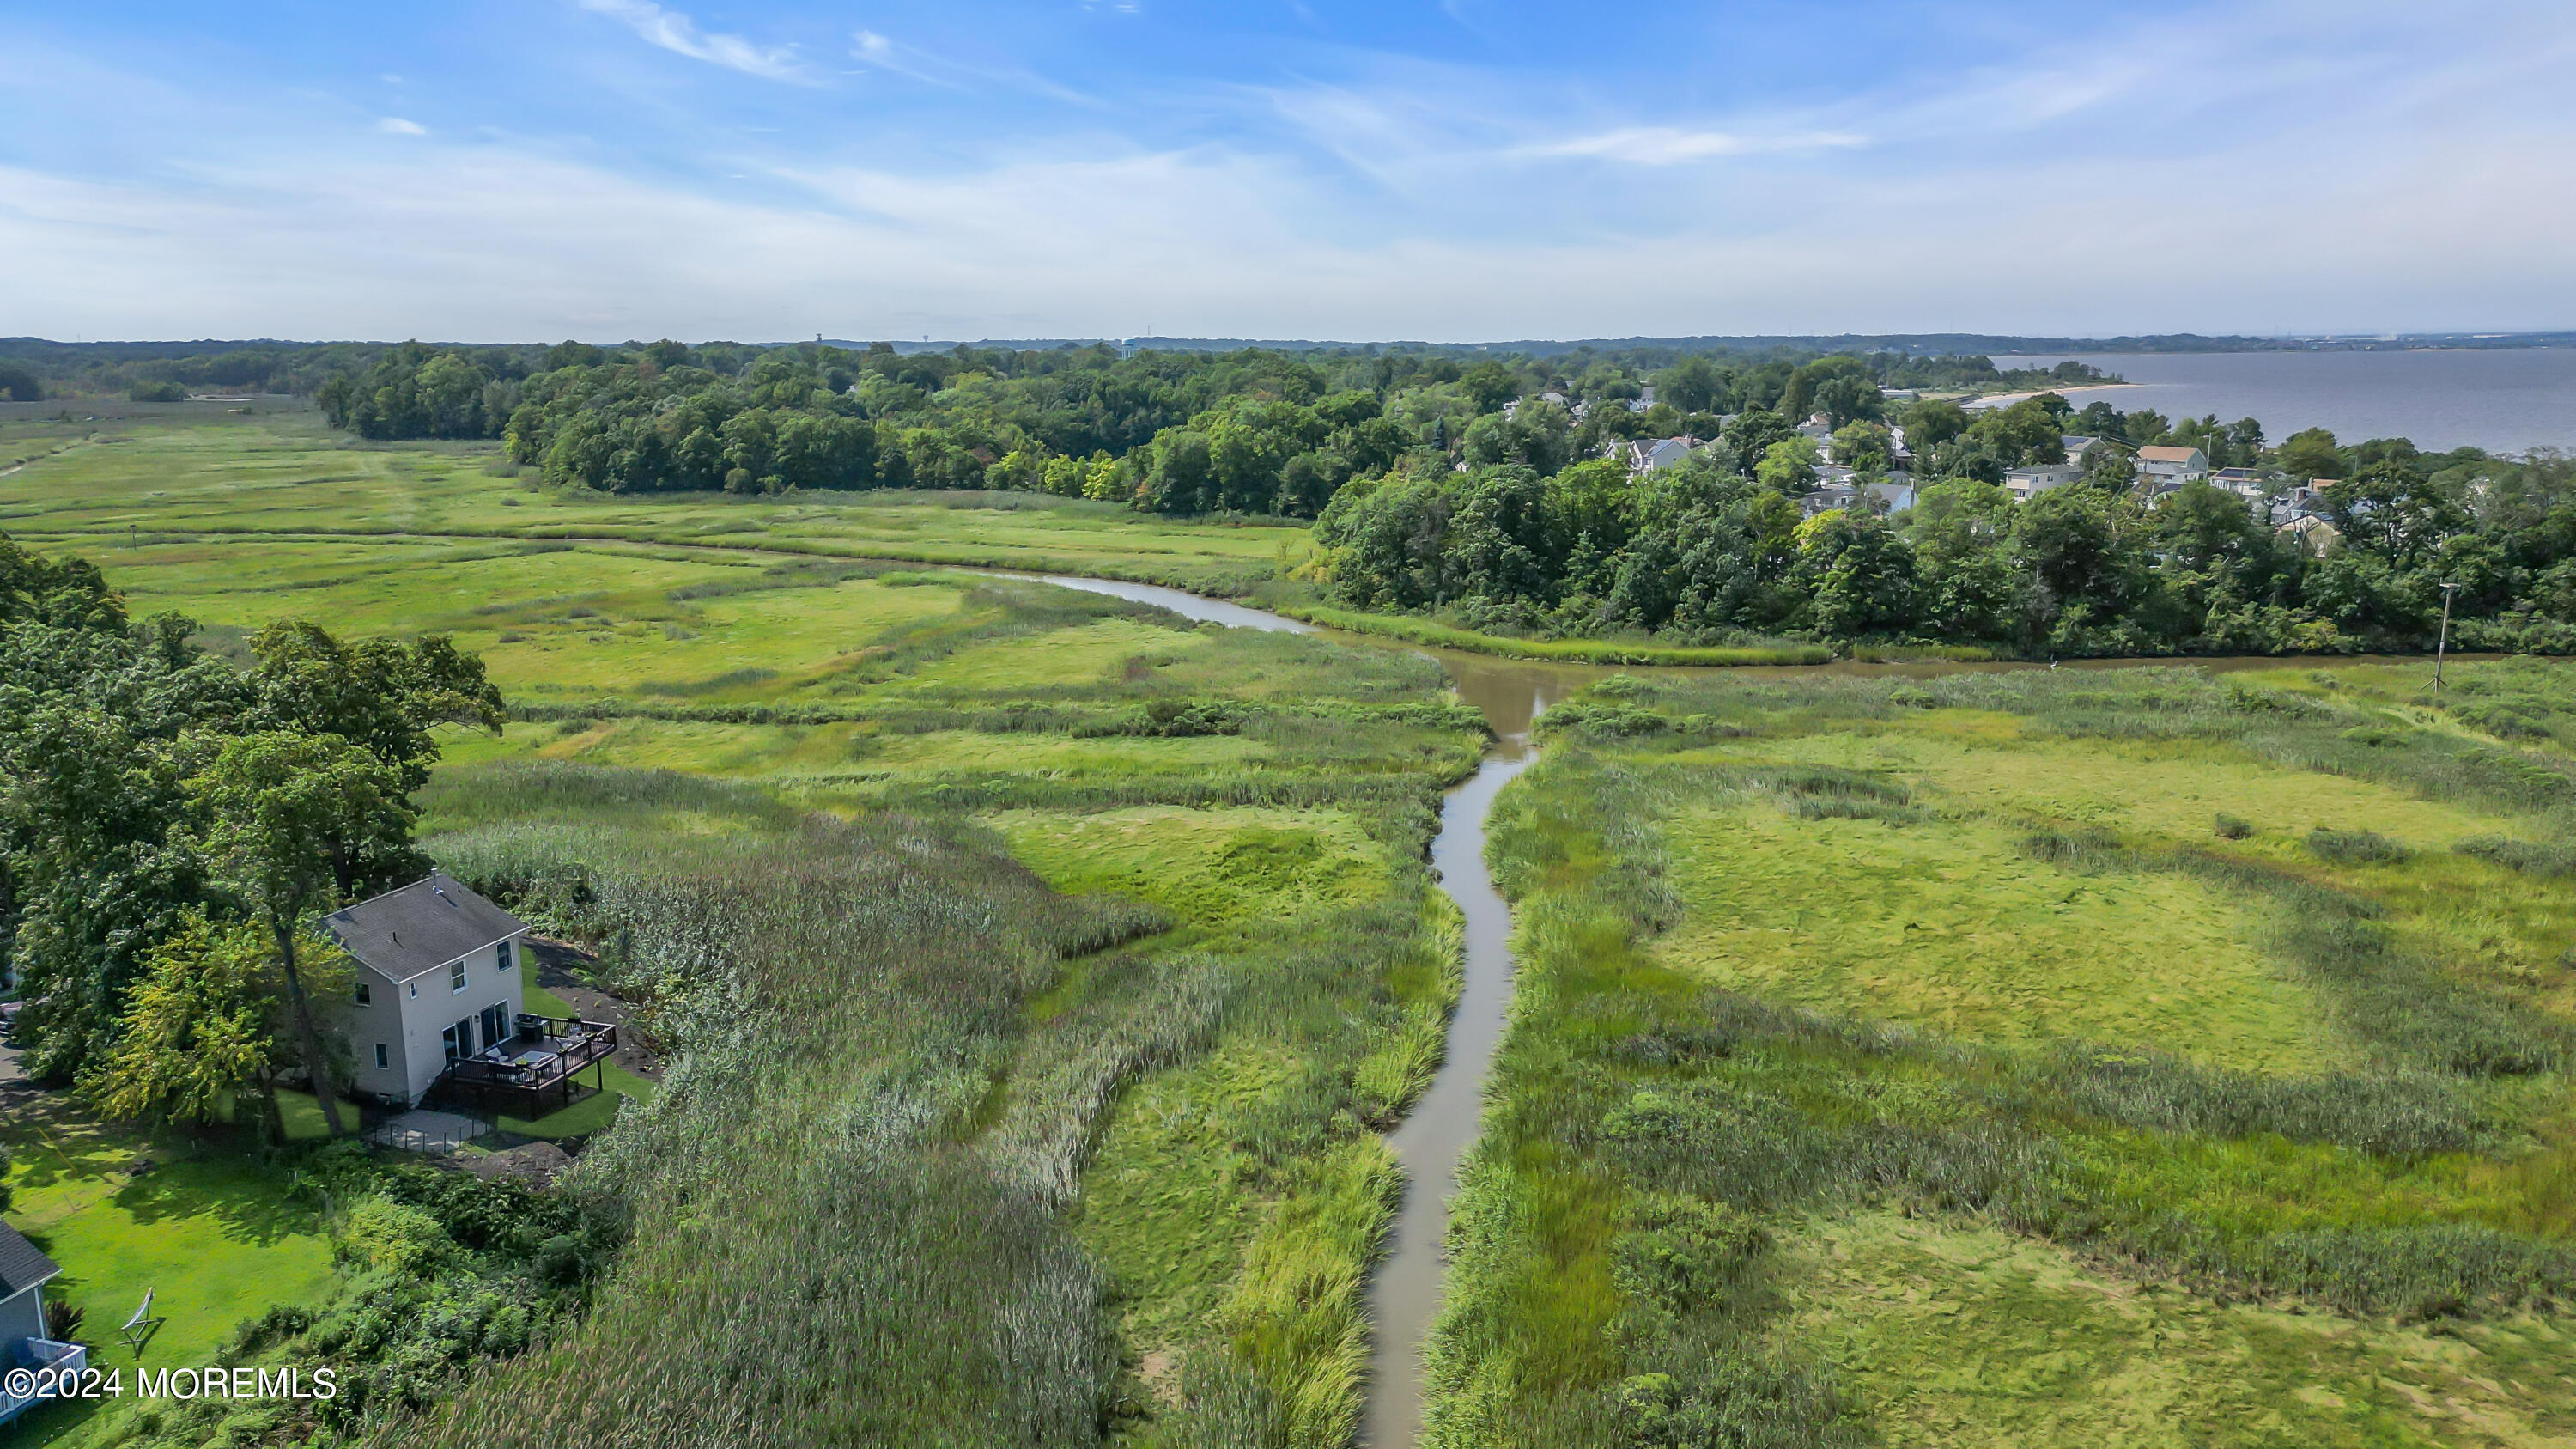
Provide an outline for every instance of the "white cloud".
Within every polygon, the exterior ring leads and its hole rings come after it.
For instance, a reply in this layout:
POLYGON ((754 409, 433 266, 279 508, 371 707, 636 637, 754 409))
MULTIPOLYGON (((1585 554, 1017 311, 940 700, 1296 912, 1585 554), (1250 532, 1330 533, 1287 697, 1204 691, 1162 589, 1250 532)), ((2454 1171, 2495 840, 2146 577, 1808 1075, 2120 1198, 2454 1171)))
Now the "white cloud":
POLYGON ((645 41, 681 55, 772 80, 805 82, 811 79, 792 46, 762 46, 738 35, 702 32, 688 15, 644 0, 576 0, 582 9, 622 21, 645 41))
POLYGON ((415 122, 399 117, 386 117, 378 121, 376 129, 383 134, 410 136, 424 136, 428 134, 427 128, 415 122))
POLYGON ((1525 155, 1599 158, 1656 167, 1739 156, 1856 148, 1870 144, 1866 136, 1838 130, 1764 135, 1655 126, 1624 128, 1523 149, 1525 155))

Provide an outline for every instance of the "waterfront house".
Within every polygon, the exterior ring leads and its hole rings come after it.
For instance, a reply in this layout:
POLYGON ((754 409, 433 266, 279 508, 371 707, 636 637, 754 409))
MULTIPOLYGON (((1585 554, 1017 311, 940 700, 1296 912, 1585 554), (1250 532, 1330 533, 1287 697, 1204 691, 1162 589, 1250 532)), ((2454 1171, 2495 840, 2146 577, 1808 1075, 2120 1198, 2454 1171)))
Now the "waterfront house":
POLYGON ((2097 436, 2089 435, 2061 435, 2061 442, 2066 461, 2080 468, 2084 465, 2086 454, 2096 447, 2104 445, 2104 440, 2097 436))
POLYGON ((358 1093, 398 1107, 416 1106, 438 1089, 466 1101, 498 1096, 532 1116, 552 1100, 571 1101, 578 1072, 615 1054, 614 1025, 529 1014, 522 981, 527 925, 444 872, 433 875, 332 914, 322 924, 357 965, 355 989, 336 1017, 356 1068, 351 1086, 358 1093))
POLYGON ((2190 482, 2206 479, 2210 471, 2207 456, 2197 447, 2150 445, 2137 451, 2138 483, 2152 493, 2160 493, 2190 482))
POLYGON ((15 1370, 78 1374, 86 1368, 86 1351, 78 1346, 47 1339, 43 1288, 63 1270, 15 1229, 0 1222, 0 1423, 8 1422, 52 1394, 36 1392, 38 1386, 17 1377, 15 1370))
POLYGON ((1852 469, 1827 466, 1819 470, 1819 486, 1799 499, 1803 516, 1811 518, 1823 512, 1849 508, 1868 499, 1873 505, 1872 511, 1887 513, 1903 512, 1914 506, 1918 493, 1911 477, 1902 473, 1883 474, 1872 477, 1856 474, 1852 469))
POLYGON ((2334 551, 2342 543, 2342 534, 2328 520, 2315 514, 2300 514, 2278 528, 2277 532, 2297 543, 2309 556, 2321 558, 2334 551))

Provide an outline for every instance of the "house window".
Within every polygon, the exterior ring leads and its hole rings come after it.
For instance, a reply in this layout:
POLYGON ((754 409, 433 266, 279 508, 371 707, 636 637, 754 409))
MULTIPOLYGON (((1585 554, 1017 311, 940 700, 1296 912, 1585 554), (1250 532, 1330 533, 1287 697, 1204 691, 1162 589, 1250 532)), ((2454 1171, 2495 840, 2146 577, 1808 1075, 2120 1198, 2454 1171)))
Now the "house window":
POLYGON ((462 957, 450 964, 451 993, 462 993, 467 987, 467 963, 462 957))
POLYGON ((450 1025, 442 1030, 442 1043, 445 1061, 451 1065, 470 1051, 470 1045, 460 1040, 459 1026, 450 1025))
POLYGON ((419 990, 417 980, 408 984, 408 994, 411 999, 417 999, 419 990))
POLYGON ((506 973, 514 969, 514 943, 505 939, 497 945, 497 963, 500 971, 506 973))
POLYGON ((375 1065, 379 1069, 389 1069, 389 1046, 384 1043, 375 1043, 374 1048, 375 1065))
POLYGON ((363 979, 355 983, 355 1004, 361 1007, 370 1006, 372 1002, 371 984, 363 979))

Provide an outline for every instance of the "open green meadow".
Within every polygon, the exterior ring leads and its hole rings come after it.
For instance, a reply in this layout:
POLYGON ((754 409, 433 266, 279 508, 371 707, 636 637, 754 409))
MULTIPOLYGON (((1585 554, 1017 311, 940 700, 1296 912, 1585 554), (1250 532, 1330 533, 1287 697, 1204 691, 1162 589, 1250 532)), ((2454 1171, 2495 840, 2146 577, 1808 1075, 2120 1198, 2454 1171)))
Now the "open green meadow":
MULTIPOLYGON (((551 934, 586 942, 671 1069, 517 1130, 585 1146, 555 1197, 615 1227, 616 1251, 574 1316, 411 1359, 345 1421, 217 1405, 97 1414, 62 1443, 450 1443, 1068 1443, 1328 1449, 1351 1441, 1369 1355, 1362 1291, 1401 1184, 1383 1136, 1431 1077, 1458 987, 1459 921, 1424 862, 1441 791, 1473 770, 1490 734, 1417 651, 1196 625, 1160 610, 975 570, 1072 571, 1282 601, 1308 536, 1019 494, 609 498, 538 492, 482 446, 349 444, 304 415, 197 414, 75 426, 0 418, 0 529, 101 565, 137 614, 185 612, 225 648, 288 616, 352 636, 444 632, 483 657, 511 715, 499 735, 454 731, 420 805, 423 848, 551 934)), ((2576 666, 2483 660, 2426 664, 1976 671, 1913 679, 1761 670, 1602 677, 1542 720, 1543 757, 1495 809, 1491 857, 1516 913, 1517 995, 1452 1234, 1425 1442, 1448 1445, 2562 1444, 2576 1434, 2576 666)), ((173 1306, 170 1346, 263 1361, 348 1348, 360 1301, 387 1282, 340 1207, 297 1197, 223 1135, 156 1147, 63 1109, 60 1152, 9 1122, 19 1203, 98 1326, 149 1279, 173 1306)))
MULTIPOLYGON (((1058 499, 1015 510, 912 495, 738 507, 731 499, 602 508, 538 495, 491 471, 488 451, 341 447, 293 419, 215 419, 82 444, 0 484, 0 525, 33 546, 94 556, 137 612, 186 611, 220 641, 298 615, 345 633, 447 631, 484 657, 513 714, 501 736, 455 733, 421 804, 428 851, 545 927, 601 947, 600 975, 678 1055, 663 1087, 632 1081, 521 1133, 598 1133, 565 1191, 614 1206, 632 1236, 579 1326, 534 1355, 452 1378, 419 1419, 380 1405, 358 1431, 391 1439, 661 1444, 721 1436, 983 1445, 1010 1423, 1116 1434, 1135 1443, 1338 1443, 1357 1413, 1366 1346, 1360 1291, 1397 1184, 1379 1134, 1428 1076, 1455 984, 1453 925, 1422 864, 1440 789, 1471 768, 1487 736, 1426 657, 1205 626, 1126 602, 921 562, 1077 570, 1218 588, 1300 557, 1302 530, 1181 526, 1058 499), (775 1394, 743 1395, 734 1362, 756 1362, 775 1394), (663 1331, 675 1312, 710 1326, 683 1345, 663 1331), (807 1278, 828 1262, 836 1285, 818 1302, 807 1278)), ((281 1430, 200 1407, 149 1430, 129 1416, 101 1420, 97 1443, 281 1430)), ((236 1284, 223 1299, 236 1320, 288 1299, 236 1284)))
POLYGON ((2568 1072, 2576 1063, 2576 761, 2560 742, 2576 668, 2509 661, 2455 665, 2439 697, 2425 668, 2027 671, 1906 680, 1612 679, 1547 718, 1548 754, 1496 811, 1494 856, 1517 916, 1521 985, 1454 1240, 1451 1297, 1434 1342, 1436 1444, 2546 1444, 2576 1432, 2576 1160, 2568 1072))

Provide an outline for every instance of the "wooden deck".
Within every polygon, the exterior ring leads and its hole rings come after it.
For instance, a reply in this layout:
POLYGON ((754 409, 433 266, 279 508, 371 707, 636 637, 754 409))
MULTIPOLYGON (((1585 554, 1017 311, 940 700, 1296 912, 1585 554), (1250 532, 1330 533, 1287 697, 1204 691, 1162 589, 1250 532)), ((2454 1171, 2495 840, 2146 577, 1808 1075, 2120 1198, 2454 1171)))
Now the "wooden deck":
POLYGON ((505 1107, 524 1117, 537 1117, 570 1104, 582 1088, 577 1076, 586 1068, 601 1067, 593 1089, 604 1090, 604 1064, 617 1052, 618 1036, 615 1024, 521 1013, 516 1019, 519 1034, 474 1056, 453 1063, 433 1088, 480 1107, 505 1107))

